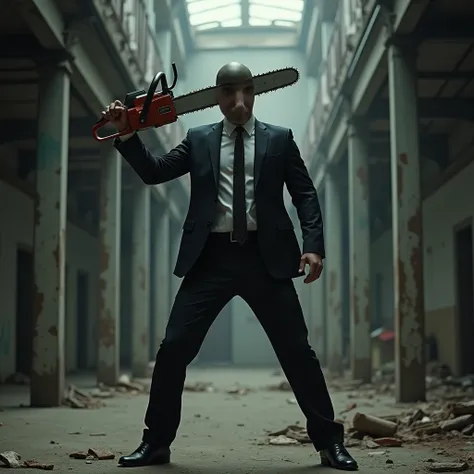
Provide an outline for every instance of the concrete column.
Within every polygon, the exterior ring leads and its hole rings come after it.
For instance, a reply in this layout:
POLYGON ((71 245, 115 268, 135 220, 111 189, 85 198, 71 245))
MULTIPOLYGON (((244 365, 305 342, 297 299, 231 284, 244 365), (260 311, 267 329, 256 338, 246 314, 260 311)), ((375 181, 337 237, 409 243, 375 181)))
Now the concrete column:
POLYGON ((132 376, 137 377, 146 377, 149 360, 150 328, 149 308, 150 276, 150 210, 151 188, 140 183, 137 187, 134 195, 133 218, 132 257, 132 376))
POLYGON ((164 337, 166 325, 169 317, 170 307, 170 283, 171 279, 170 266, 170 217, 168 208, 163 205, 154 221, 154 236, 156 248, 155 255, 155 271, 157 276, 153 290, 156 301, 155 307, 158 314, 153 315, 156 322, 155 326, 154 343, 156 349, 158 349, 164 337))
POLYGON ((417 104, 416 69, 414 51, 391 44, 388 49, 391 153, 393 241, 394 275, 394 288, 396 343, 395 355, 396 361, 396 398, 398 402, 413 402, 425 399, 424 315, 423 275, 422 260, 422 209, 421 205, 418 131, 419 127, 417 104))
POLYGON ((110 386, 114 386, 118 380, 120 367, 120 293, 121 243, 121 203, 122 181, 122 161, 116 149, 107 147, 101 157, 100 220, 100 233, 99 238, 100 252, 99 309, 98 342, 98 366, 97 377, 98 381, 110 386))
POLYGON ((65 282, 67 195, 70 89, 70 66, 66 61, 50 65, 40 71, 38 115, 36 190, 34 229, 34 269, 35 295, 33 313, 33 353, 30 398, 31 405, 35 407, 60 406, 63 398, 65 367, 65 282))
POLYGON ((371 379, 371 341, 370 334, 371 330, 370 295, 370 230, 368 164, 368 134, 365 124, 354 119, 350 126, 348 145, 349 224, 349 271, 350 285, 350 361, 352 377, 368 383, 371 379))
POLYGON ((163 63, 163 70, 166 74, 171 83, 172 78, 172 74, 171 65, 173 61, 171 50, 172 48, 172 34, 170 29, 163 29, 156 33, 157 37, 157 41, 160 46, 160 53, 163 63))
POLYGON ((327 258, 325 258, 326 302, 327 354, 327 367, 332 373, 339 374, 343 373, 343 323, 342 300, 343 295, 342 274, 342 255, 343 251, 342 244, 342 209, 340 191, 336 178, 331 170, 328 170, 325 179, 325 230, 326 252, 327 258))

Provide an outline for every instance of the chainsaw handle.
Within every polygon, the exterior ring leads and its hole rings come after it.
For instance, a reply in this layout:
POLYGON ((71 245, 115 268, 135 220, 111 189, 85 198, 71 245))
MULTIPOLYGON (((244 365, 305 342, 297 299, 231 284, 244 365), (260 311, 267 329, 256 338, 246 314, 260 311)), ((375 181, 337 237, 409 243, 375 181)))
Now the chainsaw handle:
POLYGON ((119 137, 120 136, 125 135, 132 132, 133 131, 128 129, 128 128, 121 131, 118 131, 112 134, 108 135, 104 137, 99 136, 98 131, 102 128, 110 121, 104 118, 101 118, 96 122, 92 128, 92 132, 93 138, 97 141, 104 141, 119 137))
POLYGON ((178 76, 176 64, 172 62, 173 81, 169 87, 165 72, 158 72, 154 77, 149 86, 142 110, 139 117, 139 121, 142 125, 146 122, 149 110, 158 85, 161 83, 161 95, 171 95, 171 91, 175 86, 177 82, 178 76))

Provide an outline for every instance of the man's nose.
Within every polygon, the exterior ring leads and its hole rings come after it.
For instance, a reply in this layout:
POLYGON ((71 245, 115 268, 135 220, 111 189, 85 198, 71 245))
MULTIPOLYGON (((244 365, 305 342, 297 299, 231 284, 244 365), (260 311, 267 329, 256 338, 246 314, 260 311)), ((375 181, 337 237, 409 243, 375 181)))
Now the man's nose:
POLYGON ((235 105, 239 107, 245 106, 244 105, 244 95, 241 91, 237 91, 235 97, 235 105))

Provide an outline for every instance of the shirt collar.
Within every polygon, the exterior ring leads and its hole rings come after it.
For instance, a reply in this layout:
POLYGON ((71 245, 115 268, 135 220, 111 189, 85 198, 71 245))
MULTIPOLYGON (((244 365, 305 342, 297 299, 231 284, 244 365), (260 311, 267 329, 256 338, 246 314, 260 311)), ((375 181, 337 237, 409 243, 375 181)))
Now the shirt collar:
MULTIPOLYGON (((254 131, 255 123, 255 118, 252 114, 252 116, 243 126, 244 129, 249 136, 251 136, 252 132, 254 131)), ((225 132, 230 137, 237 127, 237 125, 233 124, 226 119, 228 118, 224 118, 223 123, 224 128, 225 132)))

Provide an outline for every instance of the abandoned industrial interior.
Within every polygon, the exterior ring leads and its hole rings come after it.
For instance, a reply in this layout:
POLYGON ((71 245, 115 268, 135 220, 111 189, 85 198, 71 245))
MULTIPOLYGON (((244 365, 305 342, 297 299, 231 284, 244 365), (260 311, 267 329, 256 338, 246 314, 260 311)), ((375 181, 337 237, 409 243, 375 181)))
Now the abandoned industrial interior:
MULTIPOLYGON (((118 456, 129 451, 140 437, 152 368, 181 279, 172 275, 190 196, 189 175, 159 186, 146 186, 111 144, 93 140, 90 129, 108 104, 133 90, 146 89, 158 70, 172 77, 172 62, 179 70, 175 96, 214 84, 216 71, 228 61, 240 61, 256 74, 293 65, 301 72, 298 84, 256 98, 255 115, 260 120, 291 129, 317 190, 323 213, 326 253, 322 277, 310 286, 294 280, 309 331, 309 340, 325 372, 337 419, 345 425, 345 442, 363 472, 474 472, 474 186, 474 2, 463 0, 22 0, 1 0, 0 21, 0 464, 68 472, 116 473, 118 456)), ((246 304, 237 298, 227 305, 209 332, 196 360, 189 366, 183 401, 183 418, 172 454, 176 473, 317 473, 319 458, 308 440, 303 416, 264 331, 246 304)), ((218 107, 180 117, 176 123, 142 132, 140 136, 156 155, 166 153, 182 141, 188 128, 222 120, 218 107)), ((296 231, 301 239, 297 212, 286 194, 286 202, 296 231)))

